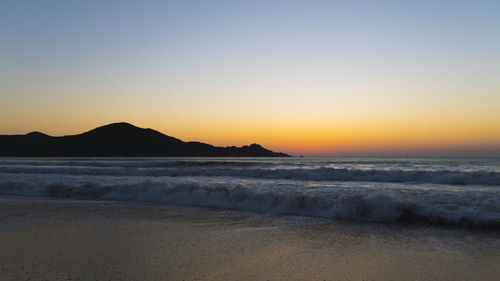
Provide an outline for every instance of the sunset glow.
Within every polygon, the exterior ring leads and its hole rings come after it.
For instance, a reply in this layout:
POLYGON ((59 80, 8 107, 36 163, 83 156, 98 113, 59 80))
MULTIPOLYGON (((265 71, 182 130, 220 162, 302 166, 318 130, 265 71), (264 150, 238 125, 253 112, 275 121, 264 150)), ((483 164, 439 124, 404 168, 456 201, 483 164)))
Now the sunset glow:
POLYGON ((440 151, 444 154, 500 154, 500 3, 496 1, 414 1, 218 1, 137 1, 3 1, 0 6, 0 134, 23 134, 37 130, 54 136, 80 133, 108 123, 124 121, 140 127, 151 128, 186 141, 196 140, 222 146, 258 143, 267 148, 296 155, 392 154, 407 155, 431 154, 440 151))

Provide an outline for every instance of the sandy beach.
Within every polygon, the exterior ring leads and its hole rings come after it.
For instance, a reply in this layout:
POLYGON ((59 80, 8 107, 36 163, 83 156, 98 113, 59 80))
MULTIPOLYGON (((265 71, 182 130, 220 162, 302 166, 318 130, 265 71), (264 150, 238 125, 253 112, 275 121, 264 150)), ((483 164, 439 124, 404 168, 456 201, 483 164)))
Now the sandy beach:
POLYGON ((230 210, 137 203, 68 200, 48 198, 10 197, 2 196, 0 202, 0 273, 3 280, 497 280, 500 275, 500 236, 496 233, 435 227, 394 225, 375 223, 345 222, 295 216, 283 216, 230 210))

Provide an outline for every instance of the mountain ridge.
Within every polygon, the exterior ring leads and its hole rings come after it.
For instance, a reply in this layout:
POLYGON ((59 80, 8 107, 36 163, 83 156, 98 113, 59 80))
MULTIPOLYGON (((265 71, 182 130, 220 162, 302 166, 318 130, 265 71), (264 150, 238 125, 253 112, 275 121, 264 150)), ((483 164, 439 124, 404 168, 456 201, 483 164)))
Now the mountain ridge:
POLYGON ((141 128, 126 122, 119 122, 104 125, 76 135, 50 136, 37 131, 22 135, 0 135, 0 156, 23 157, 104 157, 223 157, 290 157, 290 155, 265 149, 260 144, 253 144, 240 147, 233 146, 225 147, 219 147, 200 142, 192 141, 186 142, 149 128, 141 128))

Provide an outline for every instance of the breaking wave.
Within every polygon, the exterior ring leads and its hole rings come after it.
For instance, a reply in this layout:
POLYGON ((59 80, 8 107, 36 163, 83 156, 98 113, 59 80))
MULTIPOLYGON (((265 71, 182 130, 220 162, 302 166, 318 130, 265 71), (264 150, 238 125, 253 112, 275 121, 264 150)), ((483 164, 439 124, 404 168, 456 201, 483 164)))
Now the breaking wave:
POLYGON ((12 195, 46 196, 79 199, 166 203, 171 204, 208 207, 231 208, 242 210, 340 219, 387 222, 422 223, 445 225, 455 225, 500 230, 500 197, 496 187, 479 190, 464 188, 453 189, 431 188, 424 189, 398 188, 347 188, 341 185, 318 186, 314 184, 299 184, 295 181, 281 182, 265 180, 249 181, 230 179, 192 178, 164 178, 160 180, 138 179, 132 182, 127 180, 101 180, 93 181, 89 179, 74 178, 70 180, 26 179, 17 179, 10 177, 0 182, 0 193, 12 195))
POLYGON ((184 166, 179 166, 179 163, 169 163, 174 166, 152 167, 136 166, 126 167, 106 167, 68 166, 18 166, 12 165, 0 166, 0 173, 35 174, 95 175, 132 176, 150 176, 154 177, 165 176, 175 177, 180 176, 230 177, 238 177, 262 179, 286 179, 310 181, 344 181, 377 182, 420 183, 427 183, 461 185, 470 185, 475 184, 500 186, 500 172, 478 170, 474 171, 436 170, 388 170, 366 169, 332 168, 327 167, 313 168, 262 168, 254 163, 242 162, 242 165, 252 165, 252 167, 245 167, 230 165, 224 166, 224 162, 208 162, 204 163, 182 162, 184 166))
POLYGON ((500 230, 500 159, 480 158, 476 159, 406 158, 393 159, 389 158, 296 158, 276 159, 254 158, 87 158, 0 158, 0 194, 7 195, 42 196, 97 200, 110 200, 159 203, 236 209, 243 210, 339 219, 387 222, 422 223, 444 225, 458 225, 500 230))

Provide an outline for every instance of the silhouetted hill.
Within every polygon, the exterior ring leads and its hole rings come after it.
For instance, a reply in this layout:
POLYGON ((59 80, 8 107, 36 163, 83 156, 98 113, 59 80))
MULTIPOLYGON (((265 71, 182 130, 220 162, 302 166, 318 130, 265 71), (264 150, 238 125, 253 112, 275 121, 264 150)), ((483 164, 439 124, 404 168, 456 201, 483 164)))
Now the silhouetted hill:
POLYGON ((185 142, 151 129, 143 129, 127 123, 113 123, 76 135, 54 137, 38 132, 32 132, 25 135, 0 135, 0 156, 81 156, 85 157, 122 156, 164 156, 187 157, 194 156, 225 157, 229 156, 242 157, 288 157, 289 155, 270 151, 257 144, 240 147, 216 147, 208 144, 197 142, 185 142))

